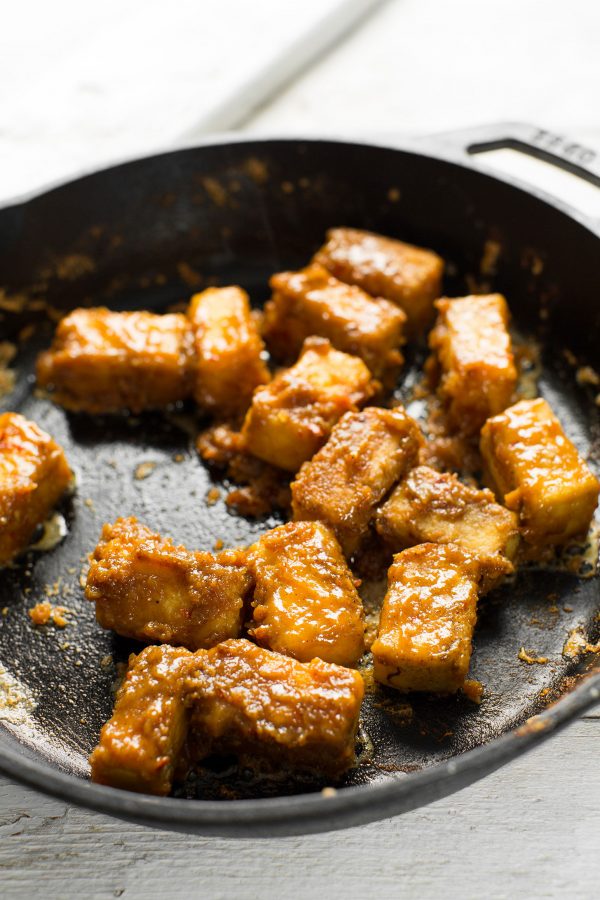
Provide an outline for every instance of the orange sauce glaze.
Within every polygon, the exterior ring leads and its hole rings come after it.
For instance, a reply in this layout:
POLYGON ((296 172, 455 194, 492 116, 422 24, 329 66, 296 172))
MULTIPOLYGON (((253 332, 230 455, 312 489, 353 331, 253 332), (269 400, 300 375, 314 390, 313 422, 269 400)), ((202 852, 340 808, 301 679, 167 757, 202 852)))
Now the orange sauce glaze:
POLYGON ((458 690, 464 683, 469 667, 472 637, 475 625, 480 572, 476 560, 453 544, 441 545, 426 542, 396 555, 388 574, 388 590, 383 603, 377 640, 372 645, 375 679, 382 683, 403 691, 430 691, 448 693, 458 690))
POLYGON ((324 266, 337 278, 348 283, 357 285, 370 294, 388 299, 402 308, 407 317, 407 326, 412 335, 420 333, 427 326, 433 315, 433 301, 440 296, 444 264, 442 259, 432 251, 391 238, 365 231, 349 228, 332 228, 327 233, 327 241, 314 257, 314 261, 324 266))
POLYGON ((26 549, 36 527, 44 521, 57 502, 73 481, 73 476, 62 448, 46 433, 33 422, 16 413, 8 412, 0 415, 0 565, 9 562, 19 553, 26 549))
POLYGON ((319 522, 297 522, 280 526, 264 534, 248 553, 249 563, 255 582, 253 623, 249 633, 261 645, 303 661, 318 657, 328 662, 348 666, 355 666, 364 651, 364 623, 363 608, 352 577, 335 536, 327 526, 319 522))

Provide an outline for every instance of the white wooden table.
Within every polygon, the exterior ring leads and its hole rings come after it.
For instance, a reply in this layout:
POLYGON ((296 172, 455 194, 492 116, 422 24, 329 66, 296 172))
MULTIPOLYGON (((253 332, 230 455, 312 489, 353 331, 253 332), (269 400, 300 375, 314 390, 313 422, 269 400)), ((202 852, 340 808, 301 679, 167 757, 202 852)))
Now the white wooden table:
MULTIPOLYGON (((426 133, 498 120, 525 120, 561 131, 600 147, 599 89, 600 85, 600 4, 584 0, 507 0, 484 3, 479 0, 390 0, 331 48, 335 34, 345 23, 334 2, 304 2, 300 25, 297 2, 213 2, 108 0, 94 8, 68 0, 46 4, 22 0, 0 32, 0 197, 8 197, 79 169, 205 133, 208 127, 241 128, 262 133, 426 133), (223 66, 214 55, 206 62, 211 46, 223 47, 223 66), (284 90, 275 91, 283 78, 293 79, 284 90)), ((582 719, 549 743, 461 793, 403 817, 336 834, 263 841, 198 838, 139 828, 57 802, 0 778, 0 898, 136 897, 287 898, 326 896, 332 900, 369 896, 434 898, 597 897, 600 874, 600 768, 597 763, 600 717, 599 711, 582 719)), ((561 176, 531 174, 549 189, 579 200, 580 192, 561 176)), ((600 216, 600 193, 589 190, 583 201, 600 216)), ((369 3, 348 3, 346 13, 358 18, 369 3)))

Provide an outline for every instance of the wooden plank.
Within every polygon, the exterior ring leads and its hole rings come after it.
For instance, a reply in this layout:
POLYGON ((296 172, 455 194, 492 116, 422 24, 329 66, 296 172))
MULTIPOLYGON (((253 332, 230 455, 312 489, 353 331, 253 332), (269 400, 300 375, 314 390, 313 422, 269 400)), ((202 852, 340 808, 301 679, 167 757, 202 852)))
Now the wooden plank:
POLYGON ((0 780, 0 878, 2 897, 12 900, 30 899, 34 885, 39 885, 47 898, 112 897, 142 897, 146 900, 197 897, 243 900, 277 896, 278 900, 319 897, 325 892, 329 900, 344 900, 365 896, 437 898, 510 898, 514 896, 590 898, 596 896, 600 869, 597 838, 600 833, 600 768, 597 764, 600 721, 581 720, 540 748, 458 794, 401 817, 340 833, 262 841, 239 841, 189 836, 145 829, 74 808, 0 780))
POLYGON ((600 120, 591 113, 598 108, 597 86, 600 82, 600 55, 596 50, 600 29, 600 4, 583 0, 570 0, 568 17, 562 0, 547 0, 543 3, 512 0, 482 6, 481 0, 454 0, 450 3, 421 2, 417 0, 394 0, 382 6, 360 29, 261 110, 251 123, 252 130, 304 133, 390 133, 425 134, 497 121, 530 121, 550 129, 570 132, 580 141, 600 139, 600 120))
MULTIPOLYGON (((479 122, 528 121, 593 147, 600 146, 600 125, 588 112, 597 107, 596 87, 600 81, 600 55, 596 51, 597 36, 600 32, 600 4, 573 0, 567 22, 561 0, 546 0, 543 15, 531 19, 531 26, 515 30, 514 23, 534 16, 534 5, 523 6, 522 0, 506 0, 482 10, 480 0, 455 0, 451 3, 420 3, 416 0, 397 0, 386 4, 344 42, 262 107, 246 127, 259 133, 378 135, 424 135, 470 127, 479 122), (548 65, 548 47, 561 46, 561 65, 548 65), (567 87, 567 72, 577 86, 575 90, 567 87), (506 48, 510 45, 511 64, 506 66, 506 48), (495 79, 501 71, 502 89, 495 79)), ((600 189, 572 175, 507 148, 490 153, 486 162, 529 183, 540 187, 600 221, 600 189)))
POLYGON ((0 33, 0 100, 3 126, 0 130, 0 197, 9 198, 88 168, 135 155, 143 155, 199 133, 232 128, 334 42, 338 41, 382 0, 303 0, 301 5, 268 0, 250 4, 243 0, 208 0, 203 5, 194 0, 177 0, 166 8, 162 0, 147 0, 143 5, 107 0, 90 10, 75 0, 56 0, 47 8, 29 1, 16 8, 0 33))

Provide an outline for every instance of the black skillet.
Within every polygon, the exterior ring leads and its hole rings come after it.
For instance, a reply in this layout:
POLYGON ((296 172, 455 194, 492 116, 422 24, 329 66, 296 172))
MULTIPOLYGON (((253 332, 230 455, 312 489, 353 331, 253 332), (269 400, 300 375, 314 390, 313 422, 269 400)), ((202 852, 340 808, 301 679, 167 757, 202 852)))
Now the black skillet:
POLYGON ((0 769, 8 776, 65 800, 145 824, 199 833, 250 836, 314 832, 360 824, 418 807, 475 781, 550 735, 600 700, 600 676, 591 653, 567 659, 562 652, 565 639, 577 626, 592 643, 600 637, 598 578, 580 579, 566 571, 527 570, 482 602, 471 671, 486 687, 480 707, 463 698, 400 697, 389 692, 367 693, 359 743, 360 763, 332 793, 321 794, 322 782, 263 781, 231 767, 228 760, 215 760, 168 799, 140 796, 90 784, 86 759, 111 708, 115 666, 135 646, 99 629, 78 581, 85 556, 95 544, 103 522, 128 513, 191 547, 211 548, 219 537, 226 546, 247 542, 279 520, 249 521, 228 512, 223 497, 211 506, 204 499, 215 480, 195 455, 189 429, 190 414, 95 419, 66 413, 35 394, 32 372, 36 352, 48 343, 53 326, 42 301, 59 310, 85 304, 160 310, 188 298, 194 286, 212 282, 243 284, 258 305, 266 298, 269 274, 306 263, 331 225, 346 224, 370 229, 434 248, 449 261, 446 292, 458 295, 486 282, 507 294, 519 330, 537 336, 544 350, 540 387, 581 449, 598 460, 598 412, 593 389, 576 384, 573 362, 598 364, 600 333, 600 226, 538 191, 481 171, 475 151, 508 145, 553 162, 600 186, 600 168, 593 152, 536 129, 512 126, 464 135, 463 140, 422 142, 395 147, 326 140, 225 140, 131 162, 83 177, 0 210, 1 339, 20 336, 15 389, 1 404, 32 418, 61 441, 78 476, 78 491, 62 506, 69 528, 66 538, 49 553, 30 552, 18 566, 0 573, 0 662, 36 700, 35 710, 12 709, 13 722, 0 723, 0 769), (71 610, 72 623, 64 630, 33 627, 26 611, 49 591, 71 610), (494 276, 481 278, 480 260, 489 239, 501 246, 494 276), (549 661, 529 666, 517 657, 522 646, 549 661), (135 478, 136 466, 147 461, 157 464, 147 479, 135 478))

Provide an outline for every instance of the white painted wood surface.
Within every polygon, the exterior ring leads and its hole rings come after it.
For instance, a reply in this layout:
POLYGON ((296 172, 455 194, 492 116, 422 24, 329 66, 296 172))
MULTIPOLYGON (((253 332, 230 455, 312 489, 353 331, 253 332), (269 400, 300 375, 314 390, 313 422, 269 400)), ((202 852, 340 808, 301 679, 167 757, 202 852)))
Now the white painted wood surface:
POLYGON ((579 139, 597 140, 600 133, 600 52, 600 3, 590 0, 464 0, 390 0, 334 52, 327 55, 254 117, 251 124, 253 130, 389 132, 424 134, 487 122, 524 120, 576 133, 579 139))
POLYGON ((145 829, 99 816, 0 782, 0 893, 3 898, 31 898, 37 888, 46 898, 139 898, 161 900, 165 897, 234 900, 327 898, 331 900, 357 900, 364 898, 405 898, 461 900, 511 900, 515 897, 590 900, 597 897, 600 824, 600 768, 597 763, 600 720, 584 719, 546 745, 459 794, 398 818, 339 833, 261 841, 193 837, 145 829))
POLYGON ((148 154, 192 133, 229 129, 247 116, 254 107, 314 59, 379 4, 380 0, 273 0, 249 3, 245 0, 169 0, 103 0, 95 5, 61 0, 46 4, 35 0, 24 0, 5 15, 0 37, 0 198, 9 198, 80 171, 129 156, 148 154))
MULTIPOLYGON (((596 898, 600 881, 600 709, 532 753, 459 794, 399 818, 336 834, 254 842, 192 837, 139 828, 54 801, 0 778, 0 898, 25 900, 40 892, 47 898, 162 897, 244 898, 368 897, 429 898, 596 898)), ((478 0, 391 0, 253 118, 244 117, 248 106, 233 104, 219 125, 263 132, 356 133, 425 133, 502 119, 527 120, 574 135, 599 147, 600 4, 585 0, 503 0, 495 3, 478 0)), ((201 92, 195 93, 205 60, 191 56, 188 29, 197 27, 200 35, 225 33, 232 58, 237 25, 227 17, 228 2, 110 0, 94 5, 65 0, 49 4, 22 0, 9 21, 0 32, 0 197, 34 187, 52 176, 42 165, 45 156, 64 173, 99 158, 153 150, 157 143, 200 134, 205 124, 201 92), (86 100, 86 47, 95 46, 96 61, 102 57, 102 41, 135 57, 136 40, 144 61, 141 35, 160 43, 154 92, 142 110, 132 87, 136 73, 112 57, 113 69, 98 92, 90 81, 86 100), (79 86, 78 113, 52 126, 52 90, 38 94, 39 71, 47 72, 47 83, 79 86), (115 131, 99 137, 98 110, 110 110, 115 131), (69 20, 60 20, 59 9, 71 9, 69 20)), ((257 1, 237 6, 254 10, 255 24, 244 36, 244 52, 251 54, 274 7, 288 17, 292 36, 297 33, 294 2, 257 1)), ((546 173, 544 186, 579 202, 568 181, 546 173)), ((588 193, 592 210, 598 194, 588 193)), ((314 11, 321 4, 302 2, 314 11)))

